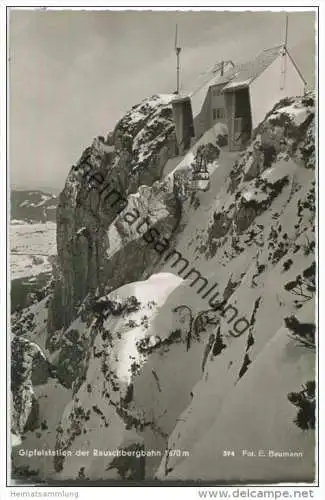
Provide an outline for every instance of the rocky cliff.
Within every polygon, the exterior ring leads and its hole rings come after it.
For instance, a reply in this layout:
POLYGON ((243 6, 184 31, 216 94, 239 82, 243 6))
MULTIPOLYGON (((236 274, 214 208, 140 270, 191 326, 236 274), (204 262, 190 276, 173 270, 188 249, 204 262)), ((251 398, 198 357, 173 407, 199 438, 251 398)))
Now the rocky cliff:
POLYGON ((161 95, 143 102, 124 117, 107 139, 97 138, 71 170, 59 201, 57 224, 58 259, 54 264, 54 278, 49 295, 22 312, 14 321, 13 357, 21 375, 13 390, 15 401, 12 431, 23 440, 13 451, 14 471, 44 480, 112 481, 117 480, 201 480, 223 482, 314 481, 315 377, 315 198, 314 95, 281 101, 259 126, 246 150, 239 154, 216 149, 217 126, 206 133, 166 176, 165 164, 176 152, 169 97, 161 95), (192 168, 203 146, 210 178, 207 191, 197 191, 192 181, 192 168), (26 458, 21 449, 52 449, 52 456, 26 458), (33 374, 37 356, 43 359, 37 376, 33 374))
MULTIPOLYGON (((56 330, 62 327, 67 327, 75 315, 77 308, 88 293, 102 293, 112 275, 112 269, 105 256, 112 243, 108 237, 109 228, 116 216, 127 203, 126 199, 129 194, 135 192, 139 186, 145 184, 149 186, 161 178, 161 172, 169 157, 175 156, 176 144, 170 102, 172 95, 158 95, 146 100, 125 115, 106 139, 99 137, 84 151, 79 161, 72 168, 68 176, 65 187, 60 196, 57 212, 57 234, 58 266, 61 277, 57 281, 53 302, 52 313, 49 330, 56 330)), ((119 286, 128 280, 127 275, 114 276, 114 287, 119 286)), ((175 206, 175 201, 171 199, 169 203, 175 206)), ((175 208, 171 206, 171 213, 175 212, 175 208)))

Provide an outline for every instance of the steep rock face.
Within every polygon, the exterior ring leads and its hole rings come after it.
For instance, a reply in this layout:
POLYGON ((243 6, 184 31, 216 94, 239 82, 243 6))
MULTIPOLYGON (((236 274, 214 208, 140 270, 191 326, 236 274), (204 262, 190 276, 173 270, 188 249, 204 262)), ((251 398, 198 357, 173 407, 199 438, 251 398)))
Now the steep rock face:
POLYGON ((12 432, 18 435, 22 434, 29 430, 32 430, 38 427, 38 403, 33 391, 33 384, 45 383, 49 375, 49 369, 46 359, 37 345, 30 342, 24 338, 15 337, 12 343, 11 387, 12 399, 12 432))
MULTIPOLYGON (((126 205, 128 194, 135 191, 143 183, 150 185, 155 181, 160 179, 162 170, 169 157, 175 156, 175 140, 170 101, 172 96, 159 95, 146 100, 125 115, 105 141, 103 137, 96 138, 90 147, 85 150, 78 163, 71 169, 64 189, 60 196, 57 212, 57 243, 60 275, 58 281, 53 302, 54 312, 48 329, 55 331, 63 326, 67 327, 75 315, 77 308, 88 293, 94 293, 97 289, 102 293, 110 275, 111 264, 107 267, 106 251, 111 247, 107 232, 110 224, 126 205)), ((126 274, 115 286, 120 285, 128 279, 126 274)), ((140 277, 133 275, 132 279, 140 277)))
POLYGON ((47 321, 49 297, 47 296, 39 302, 36 302, 24 310, 12 316, 12 328, 13 338, 11 344, 11 383, 12 405, 12 423, 11 428, 14 435, 18 436, 22 435, 31 430, 38 429, 41 424, 39 408, 39 401, 37 395, 37 387, 50 383, 50 379, 56 378, 56 371, 49 358, 46 347, 47 339, 47 321))
POLYGON ((107 270, 108 281, 114 289, 122 283, 135 281, 140 276, 150 276, 160 258, 160 250, 164 252, 164 248, 168 248, 168 243, 177 229, 181 218, 182 204, 169 181, 161 182, 156 181, 152 187, 141 186, 136 194, 129 196, 127 206, 115 220, 110 227, 108 235, 111 245, 107 252, 107 270), (165 247, 162 242, 161 249, 153 244, 158 233, 164 239, 165 247))

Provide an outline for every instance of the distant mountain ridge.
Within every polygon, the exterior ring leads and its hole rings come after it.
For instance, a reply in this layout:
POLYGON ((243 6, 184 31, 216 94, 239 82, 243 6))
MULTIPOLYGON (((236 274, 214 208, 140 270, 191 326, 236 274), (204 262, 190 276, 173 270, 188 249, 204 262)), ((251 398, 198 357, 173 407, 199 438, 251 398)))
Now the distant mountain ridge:
POLYGON ((11 190, 11 204, 10 208, 11 220, 17 220, 25 222, 39 222, 56 221, 57 195, 38 190, 11 190))

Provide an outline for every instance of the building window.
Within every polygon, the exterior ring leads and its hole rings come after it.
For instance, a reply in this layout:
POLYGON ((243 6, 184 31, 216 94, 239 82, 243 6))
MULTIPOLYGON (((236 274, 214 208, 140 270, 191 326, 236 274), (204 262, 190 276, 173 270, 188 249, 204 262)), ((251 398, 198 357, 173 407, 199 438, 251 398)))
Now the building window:
POLYGON ((218 88, 217 88, 213 90, 213 96, 217 96, 221 95, 221 90, 218 88))
POLYGON ((213 120, 220 119, 224 119, 225 115, 224 110, 223 108, 213 108, 212 112, 213 118, 213 120))
POLYGON ((222 119, 224 118, 224 109, 222 108, 218 108, 217 111, 217 118, 222 119))

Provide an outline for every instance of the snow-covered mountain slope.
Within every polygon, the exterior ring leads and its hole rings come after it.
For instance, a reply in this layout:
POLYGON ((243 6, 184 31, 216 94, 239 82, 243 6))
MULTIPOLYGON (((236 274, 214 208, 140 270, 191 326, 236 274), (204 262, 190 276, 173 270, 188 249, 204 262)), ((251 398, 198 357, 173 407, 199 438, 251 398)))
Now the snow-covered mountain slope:
MULTIPOLYGON (((42 386, 42 395, 48 393, 57 409, 43 433, 41 423, 49 408, 40 409, 33 429, 19 427, 23 443, 15 447, 13 465, 16 473, 28 466, 39 480, 103 480, 140 479, 242 482, 314 481, 315 376, 314 369, 316 339, 314 311, 315 281, 315 194, 314 95, 279 102, 255 132, 250 147, 240 154, 216 148, 217 128, 209 130, 183 159, 164 172, 168 154, 159 160, 159 171, 150 161, 143 166, 143 174, 134 176, 128 151, 135 147, 153 112, 151 106, 135 108, 106 142, 98 138, 89 150, 87 169, 83 158, 70 173, 58 209, 58 259, 54 263, 54 281, 47 297, 15 316, 14 335, 23 338, 20 358, 30 357, 30 342, 39 346, 50 367, 50 376, 42 386), (123 197, 112 207, 93 185, 95 173, 112 182, 123 197), (194 190, 193 167, 203 150, 210 177, 206 192, 194 190), (56 457, 26 459, 18 450, 45 447, 56 449, 56 457), (147 186, 135 187, 150 168, 155 172, 147 186), (290 456, 269 456, 269 451, 294 453, 290 456), (132 139, 123 142, 126 126, 132 139), (134 186, 128 192, 127 174, 134 186)), ((17 406, 33 392, 36 405, 38 387, 24 375, 17 387, 17 406), (26 378, 25 392, 20 389, 26 378)), ((156 100, 158 122, 166 105, 162 98, 156 100)), ((35 421, 26 409, 22 420, 35 421)), ((149 150, 156 151, 154 138, 149 150)), ((162 128, 170 134, 170 123, 162 128)), ((158 126, 157 137, 164 133, 158 126)))
MULTIPOLYGON (((185 297, 194 312, 200 310, 200 304, 195 294, 182 279, 171 274, 159 273, 145 281, 126 285, 84 309, 61 339, 56 338, 57 344, 49 346, 51 353, 48 357, 56 368, 56 375, 62 385, 73 391, 73 397, 62 413, 60 422, 56 422, 56 449, 62 452, 45 472, 35 457, 31 463, 32 469, 42 476, 54 479, 76 479, 83 477, 91 479, 152 478, 166 447, 166 440, 174 427, 178 416, 185 409, 191 398, 191 389, 201 376, 201 363, 205 342, 195 336, 189 341, 191 317, 187 310, 175 308, 185 297), (115 460, 102 454, 117 449, 132 449, 133 445, 137 449, 154 450, 159 455, 147 458, 140 478, 136 465, 138 458, 115 460), (76 345, 83 349, 76 364, 70 356, 76 352, 76 345), (81 449, 90 451, 88 456, 76 456, 81 449)), ((25 433, 25 439, 21 445, 15 448, 15 470, 19 469, 26 460, 19 456, 19 450, 35 447, 35 432, 25 433)), ((208 325, 202 334, 204 339, 210 333, 208 325)))
MULTIPOLYGON (((189 480, 193 479, 223 482, 264 482, 268 483, 285 482, 309 482, 314 480, 315 454, 315 442, 313 433, 303 430, 293 423, 298 409, 287 399, 292 390, 299 391, 308 380, 314 380, 314 354, 298 345, 293 340, 288 338, 288 333, 284 328, 280 328, 257 356, 254 352, 249 352, 251 364, 246 375, 239 379, 238 373, 246 347, 244 340, 238 342, 237 346, 229 349, 229 353, 208 364, 204 379, 195 386, 193 400, 186 412, 182 414, 169 440, 167 453, 157 474, 157 478, 171 480, 189 480), (189 456, 176 458, 172 455, 174 450, 185 449, 190 451, 189 456)), ((313 320, 313 312, 308 315, 313 320)))
POLYGON ((11 202, 10 209, 12 221, 22 221, 30 223, 35 222, 43 222, 50 221, 55 222, 56 218, 57 197, 56 195, 37 190, 17 190, 13 189, 11 192, 11 202))
MULTIPOLYGON (((157 475, 161 479, 189 479, 195 478, 224 481, 259 481, 312 480, 314 473, 314 435, 312 431, 302 431, 292 422, 297 410, 286 397, 291 390, 299 391, 304 383, 314 379, 314 352, 288 336, 291 331, 285 328, 285 319, 294 314, 299 324, 314 323, 315 270, 314 266, 315 194, 313 130, 313 101, 307 98, 280 104, 260 127, 252 144, 229 171, 226 161, 228 154, 213 175, 209 192, 197 195, 199 207, 186 212, 189 223, 174 243, 178 251, 210 284, 219 283, 207 298, 207 306, 226 300, 216 337, 215 355, 212 346, 207 356, 204 377, 193 390, 194 396, 192 403, 182 416, 169 441, 168 449, 190 449, 190 457, 166 457, 157 475), (256 458, 259 450, 290 451, 302 451, 303 458, 256 458), (281 135, 287 138, 287 151, 275 151, 281 135), (241 450, 252 450, 256 455, 248 458, 241 450), (271 146, 275 148, 272 152, 272 164, 267 161, 271 146), (271 129, 278 134, 275 138, 269 133, 271 129), (261 143, 264 156, 256 146, 261 143), (227 451, 233 452, 235 456, 226 456, 227 451)), ((174 262, 162 265, 161 270, 179 272, 182 267, 174 262)), ((207 284, 200 293, 205 295, 207 284)), ((204 285, 202 280, 194 286, 204 285)))

